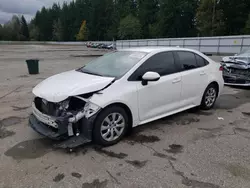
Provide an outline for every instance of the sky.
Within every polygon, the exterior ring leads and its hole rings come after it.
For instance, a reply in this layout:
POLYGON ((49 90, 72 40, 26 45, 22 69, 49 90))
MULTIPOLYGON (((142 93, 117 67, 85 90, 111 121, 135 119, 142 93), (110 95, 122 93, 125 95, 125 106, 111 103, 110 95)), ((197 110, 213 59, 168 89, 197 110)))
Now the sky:
POLYGON ((3 24, 11 19, 13 15, 24 15, 28 22, 29 20, 35 15, 36 11, 41 9, 43 6, 47 7, 51 6, 54 2, 58 2, 61 4, 65 1, 69 2, 72 0, 0 0, 0 24, 3 24))

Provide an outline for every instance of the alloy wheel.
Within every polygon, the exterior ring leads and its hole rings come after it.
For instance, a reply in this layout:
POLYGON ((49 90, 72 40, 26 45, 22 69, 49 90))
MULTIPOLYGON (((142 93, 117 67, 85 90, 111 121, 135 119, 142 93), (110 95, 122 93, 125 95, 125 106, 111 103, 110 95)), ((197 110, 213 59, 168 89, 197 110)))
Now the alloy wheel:
POLYGON ((104 119, 101 125, 101 127, 100 132, 103 139, 110 142, 111 141, 113 141, 119 138, 122 134, 125 128, 125 120, 121 113, 111 113, 104 119))

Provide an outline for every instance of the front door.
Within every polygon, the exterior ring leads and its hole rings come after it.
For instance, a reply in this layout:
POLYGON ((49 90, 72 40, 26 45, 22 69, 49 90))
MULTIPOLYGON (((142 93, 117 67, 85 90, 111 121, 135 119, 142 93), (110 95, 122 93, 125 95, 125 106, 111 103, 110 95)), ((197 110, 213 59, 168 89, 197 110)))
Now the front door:
POLYGON ((157 54, 156 54, 147 60, 135 71, 134 75, 137 75, 137 77, 134 77, 137 82, 137 91, 138 99, 139 117, 141 122, 145 122, 158 117, 179 108, 179 103, 181 91, 182 78, 180 73, 178 73, 173 54, 172 52, 162 52, 157 54), (150 82, 146 85, 142 85, 141 78, 147 71, 151 71, 159 73, 161 77, 160 80, 150 82))
POLYGON ((181 74, 179 73, 175 73, 177 74, 174 74, 163 76, 158 81, 154 82, 149 82, 148 85, 144 86, 140 83, 137 83, 138 96, 139 112, 140 119, 141 121, 145 121, 150 120, 150 119, 178 109, 179 108, 179 104, 181 91, 181 74))

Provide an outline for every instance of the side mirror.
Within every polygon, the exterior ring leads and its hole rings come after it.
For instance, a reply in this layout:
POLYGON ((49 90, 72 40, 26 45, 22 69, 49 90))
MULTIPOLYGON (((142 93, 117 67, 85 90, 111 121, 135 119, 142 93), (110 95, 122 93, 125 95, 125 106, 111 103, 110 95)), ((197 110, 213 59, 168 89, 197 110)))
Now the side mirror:
POLYGON ((147 72, 142 76, 142 85, 147 85, 149 81, 158 81, 160 79, 160 75, 156 72, 149 72, 151 71, 147 72))

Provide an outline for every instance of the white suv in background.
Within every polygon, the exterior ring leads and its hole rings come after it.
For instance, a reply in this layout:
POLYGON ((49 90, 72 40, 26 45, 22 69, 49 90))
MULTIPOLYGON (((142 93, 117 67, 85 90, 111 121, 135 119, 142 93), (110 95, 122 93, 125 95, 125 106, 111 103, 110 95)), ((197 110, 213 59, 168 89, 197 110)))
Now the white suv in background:
POLYGON ((224 85, 220 64, 215 62, 203 54, 195 50, 180 48, 169 48, 165 47, 159 48, 143 47, 145 48, 134 48, 115 51, 94 60, 81 68, 56 75, 45 80, 36 86, 33 90, 35 97, 32 105, 33 109, 33 113, 30 117, 30 124, 32 128, 41 134, 54 139, 63 139, 65 144, 71 147, 94 140, 98 144, 106 146, 114 144, 121 140, 128 129, 143 124, 159 119, 166 116, 198 106, 206 110, 212 108, 224 85))

